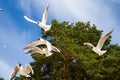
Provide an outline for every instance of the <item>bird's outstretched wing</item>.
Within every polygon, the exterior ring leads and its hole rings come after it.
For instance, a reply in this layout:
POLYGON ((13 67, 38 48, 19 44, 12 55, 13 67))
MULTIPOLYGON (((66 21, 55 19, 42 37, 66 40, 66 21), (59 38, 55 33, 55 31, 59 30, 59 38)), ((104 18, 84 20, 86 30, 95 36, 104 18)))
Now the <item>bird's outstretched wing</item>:
POLYGON ((94 46, 94 45, 88 42, 87 42, 85 43, 84 44, 84 45, 88 45, 88 46, 93 48, 94 46))
POLYGON ((26 16, 24 16, 25 19, 30 22, 37 24, 37 22, 31 19, 26 16))
POLYGON ((52 47, 51 43, 46 40, 46 44, 48 49, 48 51, 52 51, 52 47))
POLYGON ((45 24, 46 24, 47 19, 48 15, 49 5, 48 3, 47 6, 43 14, 42 19, 42 23, 45 24))
POLYGON ((30 48, 35 47, 42 44, 46 44, 46 41, 41 40, 37 40, 39 41, 32 42, 23 48, 23 49, 27 49, 30 48))
POLYGON ((13 69, 10 75, 9 80, 13 80, 13 79, 16 75, 19 70, 19 68, 17 64, 13 69))
POLYGON ((25 69, 24 67, 24 71, 28 74, 30 74, 30 71, 33 75, 34 73, 34 72, 31 66, 32 65, 26 64, 25 69))
POLYGON ((42 49, 38 47, 34 47, 32 48, 25 53, 35 53, 46 54, 48 52, 47 48, 44 48, 42 49))
POLYGON ((60 52, 60 50, 54 46, 52 46, 52 50, 56 52, 60 52))
POLYGON ((112 30, 108 32, 100 38, 96 47, 100 49, 102 48, 105 41, 113 31, 115 29, 112 29, 112 30))

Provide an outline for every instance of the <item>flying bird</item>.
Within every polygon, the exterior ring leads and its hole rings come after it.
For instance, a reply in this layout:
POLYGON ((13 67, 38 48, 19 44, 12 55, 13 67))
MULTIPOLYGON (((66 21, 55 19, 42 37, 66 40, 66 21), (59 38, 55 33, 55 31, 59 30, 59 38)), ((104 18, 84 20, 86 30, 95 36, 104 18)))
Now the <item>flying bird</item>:
POLYGON ((34 42, 29 43, 28 45, 23 48, 24 49, 28 49, 32 47, 35 47, 39 45, 46 44, 46 40, 45 40, 41 38, 38 38, 40 39, 34 42))
POLYGON ((91 43, 87 42, 83 44, 86 45, 87 45, 93 48, 91 49, 100 56, 107 52, 107 50, 101 50, 102 46, 103 48, 104 43, 109 36, 113 31, 115 29, 113 29, 107 33, 100 38, 97 44, 97 46, 95 46, 91 43))
POLYGON ((39 46, 47 43, 44 41, 39 41, 41 40, 33 42, 32 42, 28 44, 28 45, 23 48, 23 50, 32 48, 33 47, 39 46))
POLYGON ((24 69, 23 68, 23 67, 21 63, 20 63, 16 65, 13 69, 10 75, 10 76, 9 80, 13 80, 15 78, 17 73, 19 72, 20 74, 21 75, 25 77, 27 78, 25 79, 28 79, 32 76, 28 75, 31 73, 34 74, 32 67, 28 64, 27 63, 24 69))
POLYGON ((45 32, 50 30, 51 26, 52 25, 46 25, 48 14, 49 4, 47 4, 47 6, 44 12, 42 17, 42 21, 41 22, 39 21, 35 21, 31 19, 26 16, 23 17, 28 21, 36 24, 42 28, 45 32))
POLYGON ((27 50, 26 49, 28 50, 24 52, 27 53, 36 53, 34 52, 44 54, 46 54, 44 55, 49 56, 53 54, 51 51, 60 52, 60 50, 54 46, 49 42, 48 41, 41 38, 38 38, 40 39, 34 42, 32 42, 23 48, 23 50, 27 50), (45 44, 46 48, 42 47, 43 44, 44 46, 45 44))
POLYGON ((51 51, 60 52, 60 50, 54 46, 48 41, 41 38, 40 39, 34 42, 32 42, 23 48, 23 50, 35 47, 42 45, 46 45, 48 49, 48 51, 51 51))
POLYGON ((27 51, 24 52, 26 53, 30 53, 34 54, 35 53, 39 53, 46 56, 47 57, 51 56, 53 53, 47 50, 49 49, 45 48, 42 48, 36 47, 32 47, 32 48, 27 50, 27 51))

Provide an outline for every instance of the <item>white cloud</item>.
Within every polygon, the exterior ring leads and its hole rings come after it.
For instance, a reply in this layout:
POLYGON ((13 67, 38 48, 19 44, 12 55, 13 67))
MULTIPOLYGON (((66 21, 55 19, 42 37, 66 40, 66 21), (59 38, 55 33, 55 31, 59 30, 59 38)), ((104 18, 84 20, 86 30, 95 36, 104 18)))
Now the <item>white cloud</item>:
POLYGON ((0 61, 0 77, 5 78, 3 79, 8 80, 9 78, 9 74, 10 76, 11 70, 12 68, 5 62, 1 60, 0 61))
POLYGON ((111 1, 109 2, 120 4, 120 0, 108 0, 106 1, 111 1))
POLYGON ((10 73, 11 69, 9 66, 10 64, 10 66, 14 66, 19 62, 23 63, 24 64, 28 63, 32 61, 32 59, 30 55, 25 55, 22 49, 26 44, 28 44, 32 37, 31 37, 32 35, 30 31, 26 30, 27 31, 23 31, 19 28, 22 26, 17 25, 16 21, 13 20, 13 18, 11 18, 9 14, 5 12, 5 13, 0 16, 1 17, 0 22, 1 22, 0 25, 0 53, 1 51, 0 56, 0 77, 2 77, 6 79, 4 80, 9 80, 5 78, 8 78, 8 74, 10 73), (8 46, 4 48, 3 45, 4 45, 8 46))
MULTIPOLYGON (((33 1, 27 1, 32 3, 32 5, 27 5, 27 7, 35 6, 34 7, 30 9, 33 10, 31 9, 36 9, 36 12, 36 13, 39 18, 40 14, 39 15, 40 11, 44 9, 47 3, 50 3, 50 8, 49 15, 50 13, 52 17, 51 21, 54 18, 60 21, 60 22, 63 21, 68 21, 72 22, 81 21, 91 21, 92 25, 94 23, 97 27, 99 29, 104 30, 104 33, 110 30, 111 29, 115 28, 115 30, 112 35, 113 36, 112 41, 114 43, 119 43, 120 45, 120 39, 116 38, 119 37, 115 34, 120 34, 118 27, 118 24, 114 16, 114 15, 111 4, 107 4, 107 2, 102 1, 104 0, 98 1, 94 0, 90 1, 92 0, 56 0, 58 1, 52 0, 35 0, 33 1)), ((27 13, 30 13, 28 12, 27 12, 26 8, 23 5, 22 9, 27 13)), ((117 2, 117 3, 120 1, 116 0, 114 2, 114 3, 117 2)), ((33 12, 30 14, 34 14, 35 12, 33 12)), ((113 0, 110 1, 113 2, 113 0)), ((26 5, 26 3, 23 4, 26 5)))
POLYGON ((19 0, 17 3, 18 6, 19 4, 20 8, 22 8, 26 15, 27 13, 30 17, 31 13, 31 1, 25 0, 27 1, 21 0, 19 0))
MULTIPOLYGON (((30 36, 32 35, 30 31, 26 30, 28 31, 22 31, 20 32, 18 27, 20 26, 16 25, 16 23, 12 21, 12 17, 11 19, 10 17, 6 15, 7 17, 8 18, 4 17, 8 20, 5 20, 5 22, 9 22, 7 25, 6 23, 4 24, 0 24, 0 33, 1 31, 0 37, 1 41, 7 45, 9 45, 7 46, 11 49, 12 47, 13 50, 17 50, 22 51, 22 49, 25 45, 25 44, 29 42, 29 39, 30 41, 32 37, 30 36)), ((2 21, 3 23, 4 23, 4 21, 2 21)))
MULTIPOLYGON (((27 2, 32 3, 32 5, 28 5, 25 3, 24 1, 24 5, 27 5, 27 6, 27 7, 22 6, 22 8, 26 13, 30 13, 26 11, 28 10, 27 9, 28 7, 31 8, 31 12, 32 10, 33 9, 33 10, 36 9, 37 11, 38 12, 33 12, 30 14, 35 13, 37 13, 45 8, 46 4, 49 3, 50 3, 50 12, 54 14, 54 15, 52 15, 53 17, 55 14, 55 19, 56 18, 61 21, 67 20, 68 21, 72 21, 72 22, 77 20, 78 21, 82 20, 85 21, 89 21, 89 20, 96 24, 101 23, 108 24, 108 22, 113 22, 115 23, 114 19, 115 20, 112 16, 113 15, 112 12, 111 7, 102 1, 97 1, 93 0, 95 1, 85 0, 61 0, 57 1, 53 0, 45 0, 47 1, 39 0, 35 0, 33 1, 29 1, 27 2), (34 6, 34 9, 31 7, 31 6, 34 6)), ((40 16, 38 13, 38 17, 40 16)))

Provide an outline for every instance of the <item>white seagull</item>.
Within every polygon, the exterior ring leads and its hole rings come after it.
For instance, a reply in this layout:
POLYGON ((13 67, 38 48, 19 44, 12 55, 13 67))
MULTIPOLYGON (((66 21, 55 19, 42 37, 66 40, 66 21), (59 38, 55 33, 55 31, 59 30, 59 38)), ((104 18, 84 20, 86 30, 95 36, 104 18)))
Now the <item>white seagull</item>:
POLYGON ((40 45, 46 45, 49 52, 50 51, 60 52, 60 50, 54 46, 49 42, 48 41, 41 38, 40 39, 34 42, 32 42, 23 48, 24 49, 28 49, 39 46, 40 45))
POLYGON ((100 56, 107 52, 107 50, 101 50, 102 46, 103 48, 104 43, 109 36, 113 31, 115 29, 113 29, 107 33, 100 38, 96 47, 92 44, 88 42, 84 43, 84 45, 87 45, 93 48, 91 49, 100 56))
POLYGON ((23 48, 23 49, 27 49, 38 46, 39 45, 46 44, 46 40, 45 40, 41 38, 38 38, 40 39, 34 42, 29 43, 28 45, 23 48))
POLYGON ((26 50, 26 49, 28 50, 24 52, 27 53, 37 53, 44 54, 47 56, 45 57, 50 56, 53 54, 51 51, 60 52, 60 50, 54 46, 49 42, 48 41, 41 38, 38 39, 40 40, 33 42, 32 42, 26 46, 24 46, 26 47, 22 49, 26 50), (45 45, 46 47, 47 48, 43 48, 42 45, 45 45), (41 47, 38 47, 39 46, 41 47))
POLYGON ((20 63, 14 67, 9 79, 9 80, 13 80, 18 72, 21 73, 19 74, 23 76, 27 78, 26 79, 30 78, 32 76, 28 75, 31 73, 34 74, 32 67, 28 64, 27 63, 24 69, 23 68, 21 63, 20 63))
POLYGON ((36 24, 42 28, 45 32, 50 30, 51 26, 52 25, 46 25, 48 14, 49 4, 48 4, 44 12, 42 17, 42 21, 41 22, 39 21, 35 21, 31 19, 26 16, 23 17, 28 21, 36 24))
POLYGON ((47 50, 49 49, 45 48, 41 48, 37 47, 32 47, 32 48, 27 50, 27 51, 24 52, 27 53, 33 53, 31 54, 38 53, 43 54, 47 57, 51 56, 53 53, 47 50))

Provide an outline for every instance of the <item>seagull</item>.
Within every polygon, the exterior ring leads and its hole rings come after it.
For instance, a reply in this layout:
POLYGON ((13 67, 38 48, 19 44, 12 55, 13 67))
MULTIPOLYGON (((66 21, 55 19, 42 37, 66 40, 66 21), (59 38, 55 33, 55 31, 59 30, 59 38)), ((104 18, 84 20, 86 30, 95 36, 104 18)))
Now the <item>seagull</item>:
POLYGON ((24 49, 28 49, 32 47, 38 46, 39 45, 46 44, 46 40, 45 40, 41 38, 38 38, 40 39, 34 42, 29 43, 28 45, 23 48, 24 49))
POLYGON ((26 49, 28 49, 39 46, 40 45, 46 45, 49 52, 50 51, 60 52, 60 50, 54 46, 49 42, 48 41, 41 38, 40 39, 34 42, 32 42, 23 48, 23 50, 26 49))
POLYGON ((39 45, 46 44, 46 41, 38 40, 39 41, 32 42, 28 44, 28 45, 23 48, 24 49, 22 50, 27 49, 38 46, 39 45))
POLYGON ((84 43, 84 45, 87 45, 93 48, 91 49, 100 56, 107 52, 107 50, 101 50, 102 46, 103 48, 104 43, 109 36, 113 31, 115 29, 113 29, 107 33, 100 38, 96 47, 92 44, 88 42, 84 43))
POLYGON ((26 16, 23 17, 28 21, 36 24, 42 28, 45 32, 50 30, 51 26, 52 25, 46 25, 46 23, 48 15, 49 4, 47 4, 47 6, 44 12, 42 17, 42 21, 41 22, 39 21, 35 21, 31 19, 26 16))
POLYGON ((32 76, 28 75, 31 73, 34 74, 32 67, 28 64, 27 63, 24 69, 23 68, 21 63, 18 63, 13 69, 12 74, 11 72, 9 80, 13 80, 18 72, 21 73, 19 74, 23 76, 27 78, 26 79, 30 78, 32 76))
POLYGON ((60 52, 60 50, 54 46, 49 42, 48 41, 41 38, 40 37, 37 41, 33 42, 32 42, 23 48, 23 50, 27 50, 26 49, 28 50, 24 52, 27 53, 36 53, 45 54, 46 56, 47 57, 52 55, 53 53, 50 51, 60 52), (47 48, 43 48, 42 45, 45 45, 46 47, 47 48))
POLYGON ((32 47, 32 48, 26 51, 25 53, 38 53, 43 54, 47 57, 51 56, 53 53, 47 50, 49 49, 45 48, 41 48, 37 47, 32 47))

